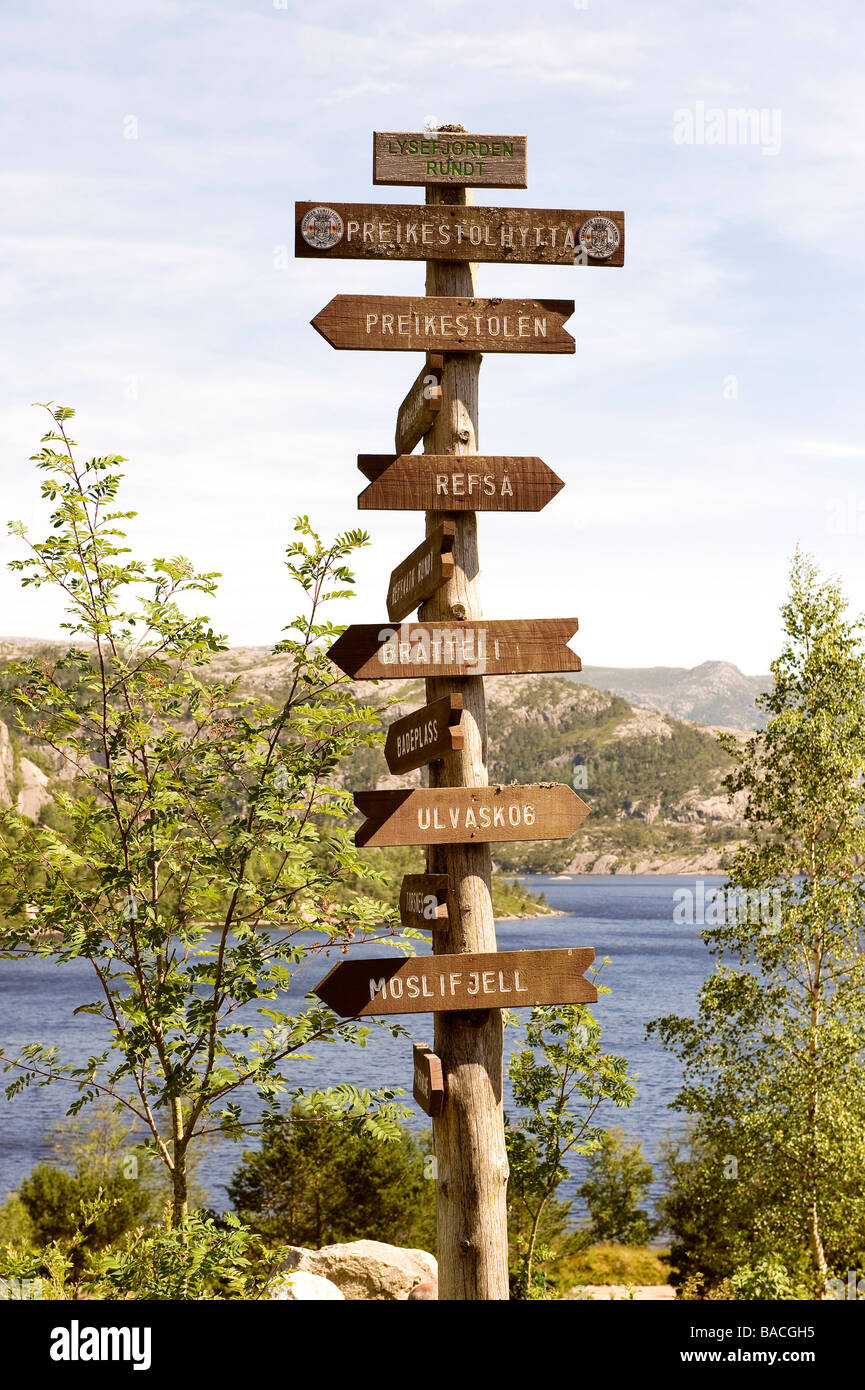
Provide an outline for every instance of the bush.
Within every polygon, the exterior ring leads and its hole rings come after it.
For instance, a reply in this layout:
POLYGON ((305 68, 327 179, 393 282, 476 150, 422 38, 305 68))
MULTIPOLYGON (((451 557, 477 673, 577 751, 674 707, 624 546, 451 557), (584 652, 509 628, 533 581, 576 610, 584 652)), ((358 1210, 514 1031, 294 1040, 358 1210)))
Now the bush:
POLYGON ((638 1246, 647 1244, 657 1232, 659 1226, 639 1204, 643 1199, 653 1179, 653 1166, 644 1158, 640 1142, 628 1143, 621 1129, 616 1126, 603 1134, 599 1148, 588 1156, 589 1176, 578 1190, 578 1194, 586 1203, 590 1216, 590 1235, 595 1242, 638 1246))

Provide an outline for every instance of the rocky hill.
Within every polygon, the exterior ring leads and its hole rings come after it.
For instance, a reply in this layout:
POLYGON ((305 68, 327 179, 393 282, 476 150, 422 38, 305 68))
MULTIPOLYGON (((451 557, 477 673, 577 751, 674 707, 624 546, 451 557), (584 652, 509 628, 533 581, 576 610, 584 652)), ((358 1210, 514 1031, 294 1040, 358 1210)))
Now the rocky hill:
POLYGON ((731 662, 707 661, 692 669, 664 667, 630 669, 588 666, 573 680, 619 695, 633 705, 648 707, 681 719, 734 729, 754 729, 762 726, 765 717, 755 704, 756 697, 769 687, 771 678, 767 676, 746 676, 731 662))
MULTIPOLYGON (((498 867, 505 872, 710 872, 722 869, 725 853, 742 835, 742 807, 729 802, 721 784, 727 764, 713 728, 636 704, 619 694, 596 688, 593 681, 576 682, 560 676, 493 677, 487 681, 490 741, 489 763, 491 780, 506 782, 562 781, 571 783, 592 809, 592 815, 572 841, 498 845, 492 850, 498 867)), ((63 773, 47 750, 24 742, 0 721, 0 801, 37 820, 63 773)), ((288 658, 273 657, 264 648, 232 648, 214 663, 215 674, 241 674, 245 686, 277 700, 288 683, 288 658)), ((421 682, 358 683, 357 698, 380 711, 384 725, 424 701, 421 682)), ((389 775, 381 750, 361 750, 343 771, 344 784, 351 789, 418 784, 420 772, 400 780, 389 775)), ((0 639, 0 665, 17 651, 43 644, 0 639)), ((706 663, 722 672, 737 670, 722 663, 706 663)), ((648 674, 617 672, 619 676, 648 674)))

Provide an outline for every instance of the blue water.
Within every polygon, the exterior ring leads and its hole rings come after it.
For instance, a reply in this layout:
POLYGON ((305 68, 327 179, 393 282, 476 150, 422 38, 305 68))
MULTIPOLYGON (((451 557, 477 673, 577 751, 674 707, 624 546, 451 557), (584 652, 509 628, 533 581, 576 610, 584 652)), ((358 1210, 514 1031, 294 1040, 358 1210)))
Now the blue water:
MULTIPOLYGON (((603 1026, 603 1050, 624 1055, 637 1079, 637 1097, 629 1109, 606 1108, 602 1122, 621 1125, 630 1137, 639 1138, 649 1159, 656 1159, 659 1141, 682 1126, 680 1116, 667 1108, 681 1081, 678 1064, 656 1039, 645 1038, 645 1022, 661 1014, 693 1012, 697 992, 711 965, 697 928, 672 923, 674 888, 690 881, 673 877, 578 876, 572 880, 530 879, 530 887, 544 891, 551 906, 568 915, 498 923, 499 950, 592 946, 597 958, 611 957, 600 978, 613 992, 602 996, 593 1010, 603 1026)), ((64 1061, 80 1062, 105 1047, 106 1024, 89 1014, 72 1015, 75 1007, 97 998, 88 962, 78 961, 59 966, 48 960, 0 961, 0 1044, 4 1053, 36 1039, 57 1046, 64 1061)), ((343 1042, 316 1047, 314 1059, 295 1063, 297 1083, 306 1089, 346 1082, 369 1087, 390 1086, 411 1089, 411 1043, 375 1027, 364 1050, 343 1042)), ((47 1134, 77 1093, 70 1084, 56 1083, 43 1089, 32 1086, 9 1103, 0 1093, 0 1201, 40 1159, 49 1157, 47 1134)), ((220 1140, 202 1163, 200 1175, 216 1208, 229 1206, 224 1188, 239 1160, 243 1145, 220 1140)), ((330 966, 315 958, 295 976, 288 999, 298 1003, 330 966)), ((411 1015, 400 1018, 414 1041, 432 1043, 432 1015, 411 1015)), ((577 1157, 560 1195, 571 1198, 581 1179, 582 1163, 577 1157)), ((522 1029, 506 1028, 506 1059, 523 1038, 522 1029)), ((257 1114, 254 1096, 245 1101, 245 1114, 257 1114)), ((431 1123, 419 1111, 413 1123, 418 1129, 431 1123)), ((506 1107, 513 1107, 506 1085, 506 1107)))

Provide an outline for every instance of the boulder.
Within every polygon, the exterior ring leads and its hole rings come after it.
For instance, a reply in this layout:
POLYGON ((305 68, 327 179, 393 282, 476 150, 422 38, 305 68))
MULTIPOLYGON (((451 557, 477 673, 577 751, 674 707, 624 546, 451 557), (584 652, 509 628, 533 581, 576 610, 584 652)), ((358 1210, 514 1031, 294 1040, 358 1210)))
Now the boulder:
POLYGON ((423 1250, 404 1248, 369 1239, 327 1246, 315 1251, 294 1247, 289 1260, 289 1268, 322 1276, 338 1287, 347 1301, 407 1300, 410 1292, 419 1284, 437 1285, 437 1260, 423 1250))
POLYGON ((269 1297, 274 1301, 311 1301, 344 1300, 345 1296, 337 1286, 329 1280, 319 1275, 300 1270, 296 1270, 279 1283, 272 1287, 269 1297))

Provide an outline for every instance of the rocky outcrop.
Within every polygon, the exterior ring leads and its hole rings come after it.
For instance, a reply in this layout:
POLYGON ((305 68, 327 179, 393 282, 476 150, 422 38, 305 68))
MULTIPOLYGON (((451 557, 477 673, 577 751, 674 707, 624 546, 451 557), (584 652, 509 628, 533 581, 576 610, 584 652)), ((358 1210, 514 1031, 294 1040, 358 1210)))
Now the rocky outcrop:
POLYGON ((7 726, 0 721, 0 807, 9 806, 12 800, 14 771, 14 756, 7 726))
POLYGON ((325 1277, 302 1270, 296 1270, 271 1289, 270 1296, 271 1301, 345 1301, 345 1296, 337 1286, 325 1277))
POLYGON ((29 759, 23 755, 19 761, 20 786, 15 804, 16 809, 19 813, 33 821, 38 821, 41 809, 53 799, 48 789, 49 779, 45 772, 29 759))
POLYGON ((292 1277, 294 1271, 320 1276, 337 1287, 345 1299, 351 1301, 406 1301, 411 1291, 420 1284, 437 1285, 437 1261, 433 1256, 422 1250, 400 1247, 372 1240, 359 1240, 310 1250, 299 1247, 293 1248, 289 1261, 289 1272, 292 1277))

